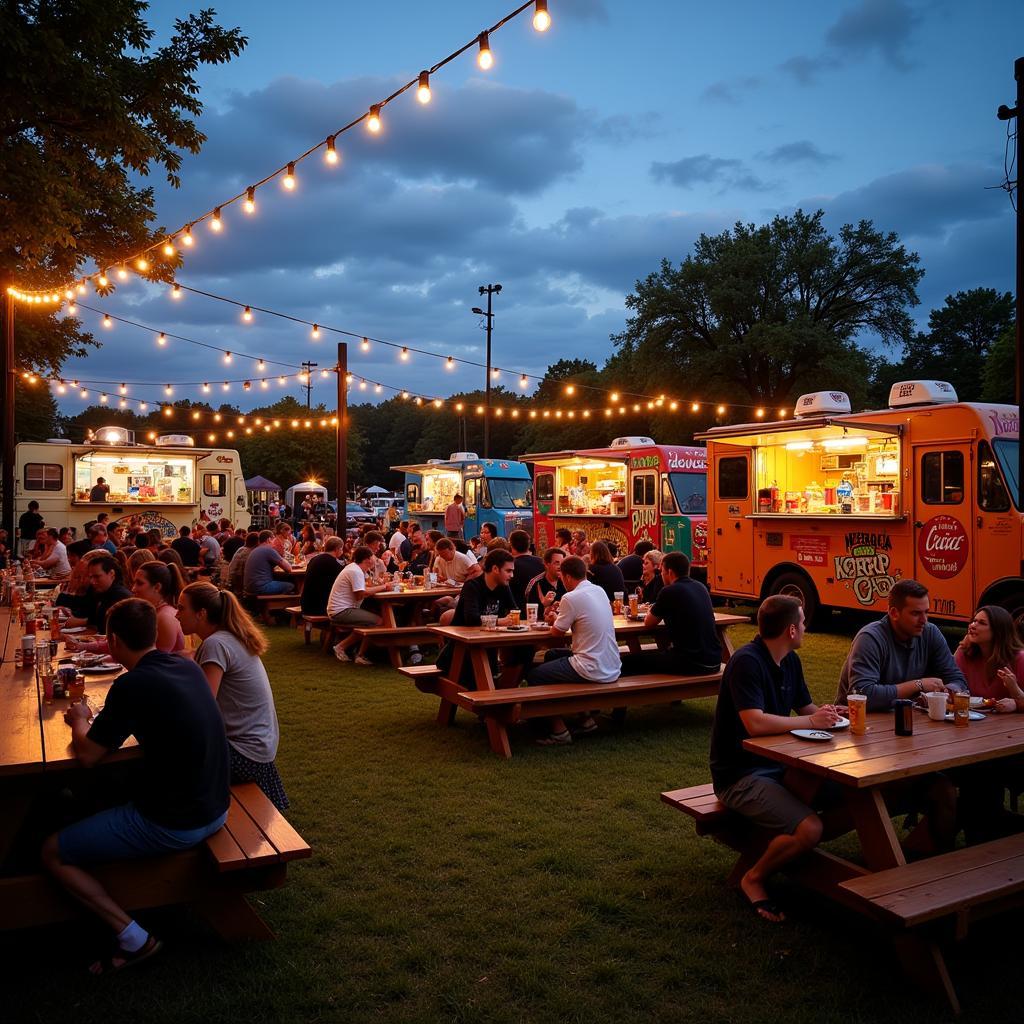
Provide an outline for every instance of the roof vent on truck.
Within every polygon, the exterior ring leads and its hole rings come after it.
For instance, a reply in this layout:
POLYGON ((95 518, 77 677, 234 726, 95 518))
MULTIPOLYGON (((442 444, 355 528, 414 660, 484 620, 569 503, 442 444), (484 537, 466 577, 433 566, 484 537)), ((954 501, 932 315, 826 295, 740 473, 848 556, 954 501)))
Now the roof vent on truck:
POLYGON ((609 447, 612 448, 628 448, 648 446, 654 446, 655 442, 652 438, 643 436, 626 436, 613 439, 609 447))
POLYGON ((799 418, 829 414, 837 414, 848 413, 852 411, 849 397, 846 393, 839 391, 822 391, 803 395, 798 398, 794 410, 794 417, 799 418))
POLYGON ((889 408, 899 408, 932 404, 949 404, 958 402, 958 397, 954 388, 948 382, 940 381, 919 380, 899 382, 892 385, 889 395, 889 408))
POLYGON ((178 435, 170 434, 168 435, 161 435, 156 438, 155 443, 156 446, 184 447, 193 447, 195 443, 193 437, 186 435, 178 435))
POLYGON ((475 461, 479 460, 479 455, 475 452, 462 451, 464 452, 452 452, 448 461, 454 462, 467 461, 475 461))

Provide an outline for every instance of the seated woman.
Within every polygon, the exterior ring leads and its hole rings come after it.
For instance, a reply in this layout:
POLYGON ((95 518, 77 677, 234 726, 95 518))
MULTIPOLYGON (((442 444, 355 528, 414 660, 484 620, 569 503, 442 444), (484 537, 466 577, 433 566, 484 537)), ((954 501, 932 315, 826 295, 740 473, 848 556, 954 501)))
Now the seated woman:
POLYGON ((664 586, 664 582, 661 572, 661 565, 664 553, 656 548, 645 553, 642 561, 641 590, 640 603, 652 604, 657 598, 664 586))
POLYGON ((302 528, 299 539, 300 553, 303 557, 310 557, 316 554, 319 550, 316 533, 313 527, 307 522, 302 528))
POLYGON ((229 742, 232 783, 255 782, 279 810, 287 809, 289 802, 275 762, 279 739, 279 728, 270 682, 260 656, 268 647, 266 639, 232 593, 220 590, 206 580, 187 585, 178 597, 178 617, 185 632, 198 636, 202 641, 195 655, 196 662, 201 666, 222 714, 229 742))
POLYGON ((89 585, 89 571, 90 563, 105 554, 105 551, 91 550, 82 555, 72 567, 69 579, 63 586, 60 593, 54 600, 54 605, 68 609, 74 618, 87 618, 95 605, 96 598, 89 585))
POLYGON ((1024 645, 1021 641, 1010 613, 998 605, 981 606, 975 613, 964 638, 955 653, 955 660, 967 680, 971 695, 996 700, 995 710, 1002 712, 1024 711, 1024 645))
POLYGON ((603 589, 606 593, 610 602, 614 600, 614 594, 618 592, 624 594, 625 590, 625 584, 621 569, 614 563, 609 547, 602 541, 597 541, 590 545, 590 564, 588 574, 590 581, 603 589))

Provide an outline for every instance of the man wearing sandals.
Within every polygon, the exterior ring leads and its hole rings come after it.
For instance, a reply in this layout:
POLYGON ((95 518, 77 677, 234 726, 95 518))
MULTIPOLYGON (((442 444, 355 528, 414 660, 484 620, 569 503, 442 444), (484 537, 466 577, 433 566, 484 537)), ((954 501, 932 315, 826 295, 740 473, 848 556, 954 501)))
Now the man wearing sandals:
POLYGON ((804 610, 798 599, 780 595, 767 598, 758 609, 758 636, 735 653, 725 668, 712 731, 710 762, 714 790, 723 804, 774 835, 758 861, 742 877, 739 884, 746 901, 760 918, 778 924, 786 918, 769 896, 764 885, 769 875, 816 846, 823 836, 823 823, 814 806, 830 795, 815 778, 795 772, 746 751, 742 742, 749 737, 784 734, 795 728, 826 729, 835 724, 839 716, 831 706, 819 708, 810 698, 797 652, 804 635, 804 610))
MULTIPOLYGON (((572 633, 572 649, 553 649, 546 653, 544 662, 529 673, 527 681, 530 686, 557 683, 606 683, 615 681, 621 673, 621 664, 611 607, 604 589, 587 580, 587 566, 581 557, 564 558, 560 571, 566 594, 546 610, 545 618, 552 626, 552 637, 572 633)), ((557 717, 550 720, 550 735, 538 741, 542 745, 567 745, 573 741, 564 719, 557 717)), ((586 717, 577 732, 586 733, 595 731, 597 726, 592 718, 586 717)))
POLYGON ((112 606, 106 622, 111 656, 129 669, 111 685, 103 708, 90 724, 90 708, 84 703, 73 703, 64 716, 72 731, 72 747, 81 767, 93 767, 119 748, 129 735, 135 735, 143 751, 137 800, 101 812, 49 836, 42 848, 43 864, 66 891, 102 919, 116 934, 113 954, 91 965, 93 975, 119 970, 159 952, 160 942, 127 914, 96 879, 84 869, 86 865, 153 856, 193 848, 224 825, 229 803, 230 760, 223 719, 202 670, 194 661, 156 651, 156 612, 150 603, 130 597, 112 606))

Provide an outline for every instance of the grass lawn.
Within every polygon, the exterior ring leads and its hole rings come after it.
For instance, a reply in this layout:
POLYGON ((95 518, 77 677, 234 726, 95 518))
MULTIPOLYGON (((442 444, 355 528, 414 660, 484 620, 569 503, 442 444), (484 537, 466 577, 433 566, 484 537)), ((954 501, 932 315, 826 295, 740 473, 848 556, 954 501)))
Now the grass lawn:
MULTIPOLYGON (((289 817, 313 848, 313 859, 293 864, 287 888, 257 896, 278 941, 246 947, 226 947, 181 907, 143 916, 168 943, 158 960, 114 978, 93 981, 80 969, 97 950, 98 933, 87 927, 0 936, 5 982, 0 1020, 16 1022, 359 1021, 402 1022, 659 1021, 742 1022, 898 1021, 935 1023, 949 1017, 940 1004, 926 1005, 906 982, 880 934, 853 916, 780 885, 791 920, 781 927, 761 923, 724 886, 732 855, 711 841, 695 837, 691 820, 659 803, 661 790, 706 782, 713 700, 631 711, 624 731, 602 733, 564 749, 536 749, 523 734, 513 738, 514 759, 505 763, 489 752, 484 729, 464 713, 448 731, 434 724, 435 702, 388 668, 362 669, 340 664, 284 627, 272 629, 268 663, 283 735, 278 762, 293 804, 289 817)), ((980 929, 950 958, 968 1021, 1005 1021, 1021 1017, 1012 965, 1020 946, 1010 921, 980 929)), ((801 656, 816 700, 833 697, 847 637, 809 633, 801 656)))

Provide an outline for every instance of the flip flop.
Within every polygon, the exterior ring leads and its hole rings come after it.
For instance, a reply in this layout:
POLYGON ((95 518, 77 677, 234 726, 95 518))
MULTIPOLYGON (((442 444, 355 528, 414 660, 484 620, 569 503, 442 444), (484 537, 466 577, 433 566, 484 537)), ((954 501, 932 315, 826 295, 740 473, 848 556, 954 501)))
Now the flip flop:
POLYGON ((107 974, 115 973, 126 968, 137 964, 157 954, 162 948, 162 942, 150 933, 145 943, 138 950, 131 952, 119 947, 105 957, 93 963, 89 968, 89 973, 97 977, 107 974))
POLYGON ((769 924, 777 925, 785 922, 786 918, 783 910, 770 898, 753 901, 741 889, 739 894, 742 901, 759 919, 769 924), (765 916, 765 913, 775 915, 782 919, 777 921, 765 916))

